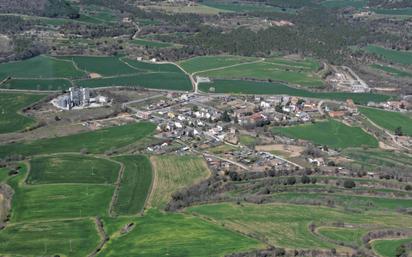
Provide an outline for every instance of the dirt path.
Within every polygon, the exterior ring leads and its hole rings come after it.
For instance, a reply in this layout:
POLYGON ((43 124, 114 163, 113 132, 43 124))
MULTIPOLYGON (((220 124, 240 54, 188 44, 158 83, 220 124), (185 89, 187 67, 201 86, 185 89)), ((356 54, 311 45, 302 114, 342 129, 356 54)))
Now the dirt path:
POLYGON ((115 189, 109 206, 108 213, 110 217, 114 217, 115 215, 113 208, 116 203, 118 199, 118 195, 120 188, 121 183, 124 173, 125 167, 123 163, 115 161, 116 162, 121 165, 119 172, 117 180, 115 183, 115 189))
POLYGON ((151 207, 151 204, 155 190, 156 190, 158 182, 157 165, 156 161, 152 155, 150 158, 150 160, 152 167, 152 171, 153 173, 151 187, 149 191, 149 193, 146 199, 144 207, 151 207))
POLYGON ((101 239, 101 241, 99 245, 97 247, 92 253, 87 256, 89 257, 93 257, 97 255, 104 246, 109 240, 109 237, 104 229, 104 225, 101 219, 97 217, 95 217, 95 222, 96 228, 98 232, 101 239))

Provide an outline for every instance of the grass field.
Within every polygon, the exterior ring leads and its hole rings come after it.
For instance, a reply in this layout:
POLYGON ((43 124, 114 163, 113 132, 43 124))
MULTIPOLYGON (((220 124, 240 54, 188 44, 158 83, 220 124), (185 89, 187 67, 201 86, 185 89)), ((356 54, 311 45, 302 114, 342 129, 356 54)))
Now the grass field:
POLYGON ((187 187, 209 176, 210 172, 205 162, 202 158, 194 156, 180 156, 166 155, 164 156, 153 156, 151 159, 155 175, 155 179, 153 185, 153 190, 148 203, 151 207, 156 207, 160 209, 164 208, 171 198, 172 193, 177 191, 183 187, 187 187))
POLYGON ((36 122, 32 119, 24 116, 18 113, 21 109, 34 103, 42 99, 45 95, 33 94, 11 93, 6 93, 2 92, 0 95, 0 133, 6 133, 18 131, 23 130, 36 122))
POLYGON ((26 156, 38 154, 64 153, 71 152, 80 152, 80 150, 85 149, 92 153, 104 153, 107 149, 122 147, 135 142, 149 135, 154 131, 155 127, 154 123, 143 122, 138 123, 134 123, 122 126, 111 127, 89 132, 82 133, 69 136, 38 140, 25 143, 19 143, 4 145, 0 146, 0 157, 4 157, 13 154, 21 154, 26 156))
POLYGON ((4 229, 0 231, 0 256, 55 256, 57 255, 72 257, 83 257, 91 253, 98 244, 100 240, 93 220, 89 219, 83 219, 81 220, 69 220, 61 221, 39 222, 28 223, 10 224, 4 229))
POLYGON ((381 47, 374 45, 370 45, 365 48, 367 52, 376 54, 384 59, 385 59, 392 62, 401 64, 406 65, 412 65, 412 52, 408 51, 398 51, 381 47))
MULTIPOLYGON (((110 241, 99 256, 137 256, 141 257, 164 256, 172 256, 181 257, 185 256, 208 257, 212 256, 216 257, 235 252, 241 252, 265 247, 264 245, 253 239, 248 238, 219 226, 209 223, 201 219, 180 214, 165 214, 152 210, 143 217, 134 219, 135 229, 127 234, 122 236, 120 235, 112 236, 110 241)), ((109 228, 114 225, 108 225, 109 228)))
POLYGON ((362 245, 362 239, 361 241, 362 236, 368 232, 369 231, 365 228, 351 228, 331 227, 321 227, 318 229, 318 233, 326 237, 339 242, 343 242, 347 244, 362 245))
POLYGON ((293 9, 285 8, 283 9, 281 8, 263 4, 256 3, 258 4, 243 4, 236 1, 230 2, 225 2, 213 0, 206 0, 201 3, 207 6, 225 11, 236 12, 282 12, 293 13, 296 11, 293 9))
POLYGON ((10 76, 14 78, 73 78, 82 77, 86 74, 76 69, 72 63, 62 60, 57 59, 52 57, 42 55, 33 58, 22 61, 6 63, 0 64, 0 78, 10 76))
POLYGON ((119 215, 133 215, 142 211, 144 207, 152 182, 152 171, 151 164, 148 158, 144 156, 122 156, 114 158, 125 165, 124 173, 121 181, 118 199, 114 206, 115 213, 119 215))
POLYGON ((199 73, 199 76, 203 76, 220 79, 233 79, 250 78, 264 80, 270 79, 274 81, 279 81, 311 87, 319 87, 323 86, 323 82, 319 76, 315 74, 318 67, 319 69, 319 64, 312 60, 290 61, 278 58, 279 59, 272 59, 272 61, 246 64, 236 66, 202 73, 199 73))
POLYGON ((374 240, 372 243, 372 248, 375 252, 381 256, 388 257, 396 257, 396 251, 398 247, 405 243, 410 242, 412 241, 412 238, 407 238, 405 239, 382 240, 374 240))
POLYGON ((114 188, 112 185, 92 185, 70 184, 35 185, 24 185, 24 178, 27 171, 23 171, 18 175, 8 180, 8 184, 13 188, 15 192, 13 198, 11 221, 16 222, 38 220, 51 220, 56 219, 99 216, 106 215, 114 188))
POLYGON ((70 86, 71 88, 72 84, 70 80, 66 79, 11 79, 5 83, 0 86, 0 88, 12 89, 35 90, 67 90, 70 86))
POLYGON ((412 16, 412 8, 408 8, 392 9, 380 8, 378 9, 374 9, 372 10, 378 14, 389 15, 412 16))
POLYGON ((240 205, 225 203, 220 204, 216 204, 196 206, 188 208, 186 212, 199 214, 215 220, 219 224, 224 224, 225 227, 231 228, 248 234, 252 234, 256 237, 268 240, 271 244, 282 247, 291 248, 307 249, 336 247, 333 244, 323 241, 310 233, 308 226, 311 223, 344 221, 345 223, 356 224, 372 224, 380 226, 397 227, 411 227, 410 218, 406 215, 402 215, 394 213, 378 212, 353 213, 331 208, 312 206, 285 204, 265 204, 257 205, 244 203, 240 205))
POLYGON ((0 183, 8 179, 9 175, 8 176, 9 170, 10 169, 4 168, 0 168, 0 183))
POLYGON ((405 71, 389 66, 382 65, 378 64, 372 64, 371 67, 377 70, 382 71, 383 71, 389 75, 399 77, 412 77, 412 73, 410 72, 405 71))
POLYGON ((189 13, 207 15, 216 15, 222 12, 226 12, 226 11, 219 9, 211 7, 197 3, 196 5, 180 5, 176 6, 170 5, 163 5, 161 4, 148 6, 149 9, 151 9, 163 11, 170 13, 189 13))
POLYGON ((274 128, 273 132, 287 137, 308 140, 314 142, 315 144, 326 145, 336 148, 342 148, 366 146, 371 147, 378 147, 378 141, 373 136, 368 134, 358 127, 350 127, 342 123, 332 119, 329 120, 312 124, 301 125, 290 127, 284 127, 274 128))
POLYGON ((143 39, 135 39, 131 41, 131 43, 142 46, 152 48, 165 48, 173 46, 173 44, 159 41, 151 41, 143 39))
POLYGON ((370 101, 379 102, 383 102, 388 100, 392 97, 385 95, 366 93, 361 93, 327 92, 328 93, 311 92, 306 90, 290 87, 280 83, 259 82, 236 80, 216 80, 212 83, 203 83, 199 85, 199 89, 204 92, 210 92, 212 87, 215 90, 211 92, 220 93, 245 94, 278 95, 286 95, 304 97, 326 99, 344 101, 351 98, 356 104, 366 104, 370 101))
POLYGON ((327 0, 320 3, 324 6, 328 8, 338 8, 353 7, 358 9, 365 8, 363 7, 367 6, 368 2, 367 0, 327 0))
POLYGON ((397 112, 386 111, 378 109, 372 108, 359 108, 360 112, 375 123, 380 126, 394 133, 395 129, 401 126, 402 131, 405 135, 412 136, 412 118, 404 114, 397 112))
POLYGON ((40 157, 34 158, 30 163, 31 168, 26 181, 29 184, 44 184, 67 183, 105 184, 114 184, 117 178, 120 167, 118 163, 113 162, 106 159, 96 158, 90 156, 78 155, 54 155, 56 156, 40 157))
POLYGON ((240 63, 251 62, 259 60, 258 58, 249 57, 231 56, 202 56, 184 60, 179 62, 179 64, 185 71, 189 73, 193 73, 223 67, 240 64, 240 63))

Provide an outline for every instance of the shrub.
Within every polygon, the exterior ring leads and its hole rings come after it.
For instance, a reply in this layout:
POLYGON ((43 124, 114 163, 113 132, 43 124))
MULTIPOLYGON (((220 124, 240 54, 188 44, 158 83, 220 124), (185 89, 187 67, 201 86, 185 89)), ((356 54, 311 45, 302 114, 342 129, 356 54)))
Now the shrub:
POLYGON ((346 188, 350 189, 356 187, 356 185, 354 181, 352 180, 345 180, 343 186, 346 188))

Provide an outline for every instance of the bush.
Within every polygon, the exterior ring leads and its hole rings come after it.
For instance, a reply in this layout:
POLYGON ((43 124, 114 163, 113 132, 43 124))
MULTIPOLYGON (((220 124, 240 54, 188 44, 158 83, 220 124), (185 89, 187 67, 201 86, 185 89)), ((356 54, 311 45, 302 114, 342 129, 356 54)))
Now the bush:
POLYGON ((412 191, 412 185, 406 185, 405 188, 406 191, 412 191))
POLYGON ((287 184, 289 185, 293 185, 296 184, 296 178, 294 177, 289 177, 287 180, 287 184))
POLYGON ((303 184, 307 184, 311 182, 311 180, 308 176, 304 175, 303 175, 301 179, 301 183, 303 184))
POLYGON ((356 185, 354 181, 352 180, 345 180, 343 186, 346 188, 350 189, 356 187, 356 185))

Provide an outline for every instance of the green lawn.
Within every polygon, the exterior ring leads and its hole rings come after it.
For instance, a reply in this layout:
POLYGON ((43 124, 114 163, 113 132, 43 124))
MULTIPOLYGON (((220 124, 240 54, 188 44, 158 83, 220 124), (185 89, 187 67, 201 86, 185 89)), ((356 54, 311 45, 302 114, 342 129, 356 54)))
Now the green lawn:
POLYGON ((393 76, 402 77, 412 77, 412 73, 410 72, 405 71, 389 66, 382 65, 378 64, 372 64, 371 67, 380 71, 383 71, 388 74, 393 76))
POLYGON ((86 256, 93 251, 100 241, 94 222, 90 219, 84 219, 80 220, 72 220, 58 221, 8 224, 5 229, 0 230, 0 256, 25 256, 29 257, 40 256, 53 256, 82 257, 86 256))
POLYGON ((66 79, 13 79, 8 81, 1 86, 1 88, 11 89, 30 90, 66 90, 70 87, 72 86, 70 80, 66 79))
POLYGON ((386 129, 387 129, 393 133, 398 127, 402 127, 402 132, 406 135, 412 136, 412 118, 404 114, 397 112, 386 111, 378 109, 372 108, 359 108, 360 112, 371 120, 378 125, 386 129))
POLYGON ((332 243, 326 242, 315 236, 310 232, 308 226, 311 223, 328 222, 336 222, 341 221, 346 223, 361 224, 373 224, 378 226, 395 227, 412 227, 412 223, 407 215, 401 215, 394 212, 389 213, 372 211, 363 213, 346 212, 342 210, 338 209, 315 206, 284 204, 260 204, 260 205, 244 203, 240 205, 227 203, 202 205, 187 208, 187 212, 192 213, 196 213, 214 220, 219 224, 224 224, 225 227, 237 230, 247 234, 252 234, 257 237, 268 240, 272 244, 280 247, 306 249, 318 249, 316 248, 328 249, 335 247, 332 243))
POLYGON ((354 244, 359 246, 362 245, 362 236, 366 234, 369 231, 365 228, 355 228, 333 227, 321 227, 318 229, 318 233, 326 237, 339 242, 343 242, 347 244, 354 244))
POLYGON ((80 150, 85 149, 92 153, 103 153, 107 150, 113 148, 122 147, 135 142, 149 135, 154 131, 155 127, 154 123, 142 122, 106 128, 90 132, 86 132, 69 136, 38 140, 25 143, 19 143, 4 145, 0 146, 0 157, 4 157, 13 154, 21 154, 26 156, 40 154, 62 153, 73 152, 80 152, 80 150))
POLYGON ((8 183, 14 190, 11 221, 15 222, 41 220, 66 219, 81 217, 89 217, 102 216, 107 214, 111 198, 114 190, 114 186, 96 185, 67 184, 39 185, 25 185, 23 181, 26 173, 22 171, 19 175, 8 180, 8 183))
POLYGON ((73 64, 70 62, 43 55, 22 61, 12 62, 0 64, 0 78, 5 76, 9 76, 17 78, 74 78, 83 77, 85 74, 75 68, 73 64))
POLYGON ((359 147, 363 146, 372 147, 378 147, 378 141, 371 135, 365 132, 361 128, 355 127, 350 127, 342 123, 332 119, 325 121, 312 124, 308 124, 289 127, 277 127, 273 129, 273 132, 287 137, 308 140, 320 145, 327 145, 334 148, 338 148, 359 147))
MULTIPOLYGON (((120 235, 112 236, 111 239, 99 256, 137 256, 142 257, 165 256, 172 256, 181 257, 185 256, 208 257, 212 256, 216 257, 235 252, 242 252, 259 248, 264 248, 263 244, 255 240, 233 232, 222 227, 207 222, 199 218, 178 214, 165 214, 152 210, 143 217, 133 219, 128 222, 134 222, 136 227, 132 231, 125 235, 120 235)), ((114 225, 107 225, 111 228, 114 225)))
POLYGON ((365 48, 367 52, 376 54, 381 57, 389 61, 405 65, 412 65, 412 52, 410 51, 399 51, 385 48, 374 45, 370 45, 365 48))
POLYGON ((278 83, 260 82, 236 80, 216 80, 212 83, 203 83, 199 84, 199 89, 204 92, 226 93, 239 94, 254 94, 285 95, 305 97, 343 101, 351 99, 358 104, 366 104, 370 101, 377 102, 383 102, 388 100, 392 97, 385 95, 366 93, 355 93, 333 92, 327 92, 323 93, 315 92, 311 92, 306 90, 290 87, 284 84, 278 83), (210 91, 212 87, 215 91, 210 91))
POLYGON ((270 79, 274 81, 280 81, 288 83, 311 87, 319 87, 323 86, 323 82, 319 76, 314 73, 315 70, 310 69, 309 66, 305 66, 298 62, 280 62, 276 59, 272 62, 262 62, 250 64, 246 64, 228 68, 200 73, 199 76, 203 76, 220 79, 234 79, 251 78, 263 80, 270 79))
POLYGON ((37 157, 30 161, 30 171, 26 181, 29 184, 44 184, 67 183, 107 184, 113 184, 117 179, 120 166, 119 164, 105 159, 82 155, 53 155, 55 156, 41 157, 37 157))
POLYGON ((251 57, 229 56, 201 56, 185 60, 179 62, 180 65, 186 72, 191 73, 224 67, 238 64, 247 62, 251 62, 259 60, 259 59, 251 57))
POLYGON ((412 242, 412 237, 410 238, 403 239, 383 240, 376 240, 372 242, 372 247, 375 252, 381 256, 388 257, 396 257, 396 251, 398 247, 405 243, 412 242))
POLYGON ((116 157, 115 160, 123 163, 125 167, 124 173, 121 181, 118 199, 114 206, 115 213, 119 215, 133 215, 142 211, 143 209, 152 184, 152 170, 150 161, 147 157, 138 155, 139 156, 124 156, 116 157))
POLYGON ((22 109, 42 99, 46 95, 32 94, 14 93, 10 93, 0 92, 0 133, 6 133, 18 131, 22 130, 34 124, 36 122, 32 119, 17 113, 22 109))

